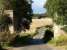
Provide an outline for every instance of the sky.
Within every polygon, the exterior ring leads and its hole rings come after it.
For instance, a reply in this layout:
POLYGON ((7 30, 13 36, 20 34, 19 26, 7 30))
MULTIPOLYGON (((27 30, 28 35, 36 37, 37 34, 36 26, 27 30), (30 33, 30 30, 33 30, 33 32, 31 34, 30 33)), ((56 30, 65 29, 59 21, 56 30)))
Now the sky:
POLYGON ((45 7, 44 9, 43 7, 46 2, 46 0, 33 0, 32 9, 33 9, 33 13, 40 14, 47 12, 46 11, 45 7))

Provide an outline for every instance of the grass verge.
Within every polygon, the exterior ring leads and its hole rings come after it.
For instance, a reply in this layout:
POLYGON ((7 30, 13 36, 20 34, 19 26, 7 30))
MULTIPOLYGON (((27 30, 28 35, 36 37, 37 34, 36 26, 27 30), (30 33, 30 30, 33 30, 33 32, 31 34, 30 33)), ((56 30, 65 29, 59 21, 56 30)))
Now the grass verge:
POLYGON ((59 37, 55 38, 54 38, 47 43, 50 44, 51 44, 55 46, 67 46, 67 35, 61 35, 59 37))

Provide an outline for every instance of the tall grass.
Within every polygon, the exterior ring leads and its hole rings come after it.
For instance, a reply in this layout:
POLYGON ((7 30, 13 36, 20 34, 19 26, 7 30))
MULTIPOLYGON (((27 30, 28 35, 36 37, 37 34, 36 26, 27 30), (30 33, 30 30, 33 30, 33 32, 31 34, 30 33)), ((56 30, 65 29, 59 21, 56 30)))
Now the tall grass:
POLYGON ((60 35, 59 37, 55 38, 48 42, 50 44, 52 44, 56 46, 67 46, 67 35, 60 35))

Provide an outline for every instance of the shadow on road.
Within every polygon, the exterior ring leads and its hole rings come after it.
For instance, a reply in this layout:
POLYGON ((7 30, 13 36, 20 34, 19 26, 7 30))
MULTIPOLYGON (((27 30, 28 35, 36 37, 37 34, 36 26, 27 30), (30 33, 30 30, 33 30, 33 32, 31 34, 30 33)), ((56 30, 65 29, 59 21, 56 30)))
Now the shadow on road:
POLYGON ((9 44, 12 45, 14 47, 23 47, 21 46, 25 47, 23 46, 35 45, 39 45, 44 44, 43 40, 41 39, 34 39, 31 38, 27 39, 27 40, 23 42, 24 41, 14 41, 11 43, 9 44))
POLYGON ((46 31, 43 38, 41 39, 36 39, 38 38, 33 39, 30 35, 26 36, 21 36, 23 37, 18 36, 17 35, 13 41, 11 41, 10 45, 12 45, 14 47, 19 47, 32 45, 36 45, 45 44, 50 41, 53 37, 53 32, 49 31, 51 30, 46 30, 46 31))
POLYGON ((30 38, 28 39, 27 40, 23 42, 24 41, 20 41, 16 42, 18 41, 13 41, 12 44, 9 45, 12 45, 14 47, 21 47, 33 45, 37 45, 46 44, 47 42, 45 44, 43 39, 34 39, 30 38))

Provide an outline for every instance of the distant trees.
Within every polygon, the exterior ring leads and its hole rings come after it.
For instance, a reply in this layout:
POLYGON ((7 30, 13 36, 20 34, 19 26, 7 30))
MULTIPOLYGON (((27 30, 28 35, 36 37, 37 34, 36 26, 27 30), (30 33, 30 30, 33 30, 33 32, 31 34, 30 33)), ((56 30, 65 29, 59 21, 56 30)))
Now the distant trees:
POLYGON ((67 0, 47 0, 47 2, 45 6, 43 7, 46 7, 48 16, 53 18, 56 23, 59 24, 63 24, 61 25, 67 24, 67 20, 66 22, 67 18, 67 0))

